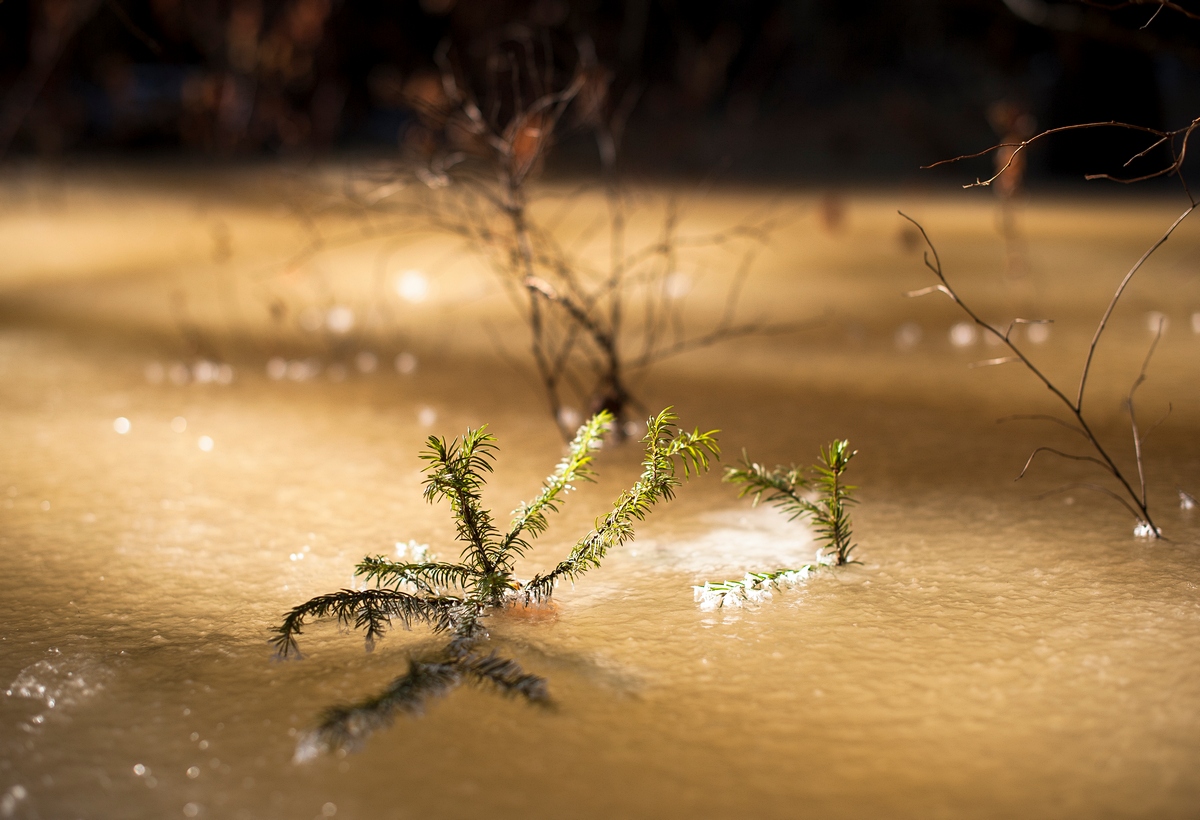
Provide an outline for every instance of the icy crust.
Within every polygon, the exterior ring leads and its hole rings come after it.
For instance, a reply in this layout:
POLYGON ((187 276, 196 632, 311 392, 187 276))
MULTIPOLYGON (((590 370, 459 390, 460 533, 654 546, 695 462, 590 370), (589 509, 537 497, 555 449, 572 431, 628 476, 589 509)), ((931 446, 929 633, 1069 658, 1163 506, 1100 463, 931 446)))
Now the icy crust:
POLYGON ((803 522, 789 521, 775 510, 762 506, 757 508, 719 511, 700 516, 689 527, 676 525, 669 537, 639 538, 631 546, 629 552, 646 569, 652 572, 683 573, 704 576, 740 574, 748 569, 767 567, 795 567, 811 561, 814 545, 809 529, 803 522))
POLYGON ((109 672, 94 662, 85 658, 61 656, 57 650, 51 649, 52 659, 40 660, 22 669, 4 692, 7 697, 28 699, 41 702, 49 709, 69 707, 93 696, 102 690, 109 672))
POLYGON ((712 611, 722 607, 739 608, 748 603, 754 604, 769 600, 773 597, 772 590, 787 587, 793 587, 805 582, 817 572, 834 564, 834 557, 818 549, 812 562, 793 568, 778 569, 764 572, 747 572, 742 579, 716 582, 707 582, 693 587, 694 600, 702 611, 712 611))

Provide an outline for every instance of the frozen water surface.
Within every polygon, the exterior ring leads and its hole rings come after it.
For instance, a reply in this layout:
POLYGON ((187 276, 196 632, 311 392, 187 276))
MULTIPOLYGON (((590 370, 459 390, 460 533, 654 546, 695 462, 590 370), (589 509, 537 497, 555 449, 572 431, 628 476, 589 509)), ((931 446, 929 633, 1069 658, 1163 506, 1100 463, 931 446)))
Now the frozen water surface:
MULTIPOLYGON (((284 610, 312 595, 348 585, 354 561, 412 541, 453 557, 449 511, 421 503, 418 449, 425 436, 490 421, 503 449, 486 499, 501 516, 532 492, 562 452, 539 396, 495 356, 478 319, 489 315, 512 340, 522 338, 499 293, 443 245, 415 243, 395 269, 425 271, 430 287, 382 288, 388 312, 371 303, 376 245, 347 243, 294 270, 281 269, 304 235, 275 204, 230 180, 161 188, 96 177, 63 184, 53 212, 38 204, 30 178, 7 185, 0 239, 8 250, 0 265, 0 504, 0 601, 0 816, 37 818, 770 817, 1193 817, 1200 799, 1200 548, 1194 511, 1177 500, 1200 485, 1195 334, 1184 332, 1200 301, 1194 270, 1200 239, 1191 224, 1139 276, 1102 347, 1093 401, 1105 435, 1124 442, 1120 403, 1148 346, 1147 313, 1173 318, 1139 395, 1147 420, 1176 409, 1149 441, 1150 486, 1168 541, 1135 540, 1127 515, 1077 491, 1034 502, 1030 497, 1087 474, 1048 461, 1020 484, 1011 482, 1032 445, 1071 441, 1026 423, 995 424, 1000 415, 1049 411, 1045 393, 1017 369, 965 367, 986 352, 945 343, 960 318, 944 300, 901 300, 899 293, 929 284, 916 257, 896 241, 895 205, 924 219, 950 273, 998 321, 1035 309, 1057 321, 1038 351, 1051 374, 1068 377, 1111 286, 1171 216, 1170 203, 1063 201, 1029 215, 1030 275, 1006 281, 988 199, 849 198, 855 234, 832 238, 803 215, 762 260, 746 291, 747 311, 835 317, 795 336, 751 340, 680 360, 640 384, 647 406, 676 405, 685 423, 720 428, 729 460, 743 448, 766 463, 812 460, 820 443, 845 435, 862 451, 852 468, 864 504, 855 512, 862 566, 820 576, 741 610, 699 611, 690 585, 807 560, 810 536, 769 509, 752 508, 711 475, 691 484, 600 569, 557 591, 555 611, 534 620, 499 615, 490 625, 496 647, 548 679, 555 707, 543 710, 464 688, 373 738, 361 753, 293 763, 297 742, 325 707, 369 696, 404 671, 409 652, 433 645, 423 632, 394 632, 368 655, 359 637, 318 625, 303 635, 304 661, 273 663, 265 638, 284 610), (192 201, 203 196, 231 227, 232 258, 217 273, 192 201), (221 390, 159 364, 219 356, 238 376, 221 390), (59 225, 63 239, 46 256, 25 225, 59 225), (170 294, 188 293, 188 327, 180 330, 170 294), (312 376, 358 361, 357 374, 340 382, 312 376), (396 368, 360 366, 366 349, 396 368), (457 308, 447 293, 486 294, 457 308), (188 349, 198 327, 211 351, 188 349)), ((635 447, 603 450, 600 484, 579 490, 528 559, 529 572, 552 564, 638 472, 635 447)), ((693 207, 694 218, 717 225, 767 193, 725 192, 693 207)))

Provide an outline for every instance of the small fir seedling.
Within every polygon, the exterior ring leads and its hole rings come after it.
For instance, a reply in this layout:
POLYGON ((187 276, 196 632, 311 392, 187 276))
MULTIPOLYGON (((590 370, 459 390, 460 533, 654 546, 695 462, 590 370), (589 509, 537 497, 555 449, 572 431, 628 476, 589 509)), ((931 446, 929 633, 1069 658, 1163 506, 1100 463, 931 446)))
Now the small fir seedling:
POLYGON ((602 411, 580 427, 564 458, 533 500, 519 505, 507 530, 500 530, 480 497, 496 451, 495 438, 482 427, 449 442, 431 435, 421 456, 427 463, 424 496, 429 502, 448 501, 457 523, 456 539, 463 545, 459 561, 453 563, 419 558, 413 562, 397 561, 381 556, 363 558, 355 574, 371 586, 364 589, 344 589, 317 597, 288 611, 271 641, 281 657, 299 656, 297 637, 310 619, 334 617, 343 625, 364 632, 368 651, 395 621, 407 629, 417 622, 450 639, 437 655, 411 660, 408 672, 376 697, 327 711, 319 727, 303 741, 296 754, 301 760, 328 748, 355 748, 398 713, 419 714, 424 704, 465 682, 488 683, 504 694, 522 697, 533 704, 549 702, 545 679, 524 671, 517 663, 478 648, 489 637, 483 622, 494 612, 506 606, 547 605, 559 581, 572 581, 600 564, 608 551, 632 539, 635 522, 643 520, 657 503, 671 500, 682 480, 708 469, 711 457, 720 457, 715 432, 685 431, 675 424, 677 418, 669 407, 647 421, 643 470, 638 482, 618 496, 612 508, 554 569, 523 582, 514 575, 517 561, 548 526, 547 513, 555 512, 577 481, 594 481, 593 456, 613 422, 612 414, 602 411))
POLYGON ((724 607, 740 607, 745 602, 760 602, 771 598, 773 589, 794 586, 824 568, 858 563, 851 555, 856 546, 853 542, 849 507, 858 502, 852 495, 856 487, 844 483, 844 474, 850 461, 858 451, 850 449, 848 440, 836 440, 820 450, 819 460, 807 473, 794 465, 788 468, 776 467, 773 471, 753 462, 744 454, 742 466, 726 468, 725 481, 742 486, 737 497, 751 496, 755 506, 763 499, 783 510, 790 520, 806 517, 813 522, 819 546, 814 561, 795 567, 762 572, 749 572, 740 580, 709 582, 693 587, 695 599, 703 611, 724 607), (807 496, 815 490, 815 500, 807 496))

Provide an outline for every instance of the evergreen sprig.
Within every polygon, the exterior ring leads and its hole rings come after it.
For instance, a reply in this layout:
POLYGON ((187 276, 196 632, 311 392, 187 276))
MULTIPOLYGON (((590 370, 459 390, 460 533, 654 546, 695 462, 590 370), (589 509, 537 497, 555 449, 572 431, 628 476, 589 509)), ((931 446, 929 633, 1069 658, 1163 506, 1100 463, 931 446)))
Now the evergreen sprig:
POLYGON ((466 680, 492 685, 499 691, 535 703, 549 702, 545 679, 524 671, 515 661, 472 651, 488 635, 481 621, 497 608, 515 604, 534 606, 548 602, 559 579, 572 580, 598 566, 609 550, 632 539, 635 522, 643 520, 657 503, 671 500, 682 481, 709 468, 711 458, 720 456, 714 432, 684 431, 676 425, 677 418, 669 407, 648 420, 642 475, 553 570, 524 583, 513 577, 515 562, 549 526, 547 514, 556 512, 578 482, 595 480, 592 462, 614 420, 609 412, 600 412, 580 427, 566 454, 533 500, 519 504, 508 529, 502 535, 481 499, 495 456, 497 440, 482 427, 468 430, 460 440, 430 436, 420 457, 426 461, 423 497, 430 502, 447 501, 456 520, 456 538, 462 545, 458 564, 427 560, 422 549, 415 562, 395 561, 382 556, 366 557, 356 566, 356 576, 373 587, 321 595, 288 611, 271 641, 281 657, 299 654, 296 638, 309 620, 331 617, 366 634, 368 650, 395 620, 406 628, 420 622, 436 633, 450 632, 451 642, 435 657, 411 660, 408 672, 379 695, 356 704, 328 710, 316 732, 308 735, 296 754, 302 758, 324 747, 355 748, 374 730, 390 723, 396 713, 418 714, 426 701, 444 694, 466 680))
POLYGON ((647 446, 642 475, 638 482, 619 496, 612 509, 572 550, 568 557, 549 573, 537 575, 520 590, 531 601, 542 601, 549 598, 558 582, 563 579, 574 582, 580 575, 598 566, 609 550, 631 539, 634 531, 633 523, 644 519, 654 505, 661 501, 670 501, 674 496, 674 489, 682 483, 677 470, 682 469, 684 479, 709 469, 710 457, 720 457, 714 431, 701 433, 698 428, 689 433, 674 426, 675 416, 668 408, 648 421, 647 432, 642 441, 647 446))
POLYGON ((763 499, 784 511, 790 521, 805 517, 813 521, 816 537, 820 544, 813 562, 794 567, 762 572, 747 572, 743 579, 709 582, 693 587, 694 598, 702 610, 742 606, 744 602, 760 602, 771 598, 772 589, 801 583, 820 570, 829 567, 858 563, 851 555, 856 546, 853 542, 849 507, 857 502, 852 493, 857 487, 844 483, 844 472, 857 451, 851 450, 847 440, 835 440, 819 451, 819 461, 809 469, 809 475, 794 465, 770 469, 750 461, 744 452, 741 466, 726 468, 725 481, 740 485, 738 498, 751 497, 755 506, 763 499))
POLYGON ((767 502, 781 508, 791 521, 806 516, 815 523, 817 539, 824 543, 819 552, 834 557, 834 565, 840 566, 855 562, 850 556, 856 545, 852 541, 849 507, 858 502, 852 495, 857 486, 845 484, 843 477, 850 461, 858 452, 850 449, 848 440, 835 440, 819 451, 819 461, 810 468, 813 479, 806 478, 802 470, 794 465, 769 470, 760 464, 751 462, 744 452, 741 467, 726 467, 725 482, 742 485, 737 497, 752 496, 754 505, 759 504, 765 494, 767 502), (816 490, 815 501, 803 493, 816 490))

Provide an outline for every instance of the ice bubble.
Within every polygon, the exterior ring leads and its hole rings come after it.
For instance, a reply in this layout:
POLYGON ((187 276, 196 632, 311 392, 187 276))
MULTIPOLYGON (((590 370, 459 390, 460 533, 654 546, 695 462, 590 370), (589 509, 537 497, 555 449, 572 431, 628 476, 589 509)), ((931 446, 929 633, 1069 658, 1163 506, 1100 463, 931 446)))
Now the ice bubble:
POLYGON ((355 320, 355 316, 353 311, 349 306, 340 305, 332 308, 327 313, 325 322, 328 329, 332 332, 341 335, 347 333, 354 328, 355 320))
MULTIPOLYGON (((200 812, 200 806, 193 802, 189 802, 184 805, 183 810, 184 817, 193 818, 198 816, 200 812)), ((192 769, 189 769, 189 776, 191 776, 192 769)))
POLYGON ((115 432, 121 435, 125 435, 129 433, 131 429, 131 423, 129 419, 125 417, 119 417, 113 421, 113 428, 115 432))
POLYGON ((907 351, 913 349, 920 341, 922 337, 922 330, 919 324, 912 322, 908 322, 901 325, 896 331, 894 337, 895 346, 902 351, 907 351))
POLYGON ((156 361, 146 365, 144 372, 146 381, 152 384, 162 384, 166 375, 166 371, 163 365, 156 361))
POLYGON ((321 812, 324 817, 332 817, 336 815, 337 811, 337 806, 331 802, 325 802, 322 807, 321 812))
POLYGON ((395 370, 402 375, 410 375, 416 371, 418 363, 416 356, 409 352, 402 352, 395 357, 394 364, 395 370))
POLYGON ((437 422, 437 413, 435 409, 426 405, 420 409, 418 413, 418 421, 421 426, 430 427, 437 422))
POLYGON ((427 299, 429 287, 427 278, 421 270, 411 269, 403 272, 397 276, 394 282, 394 287, 398 295, 405 300, 412 303, 418 303, 427 299))
MULTIPOLYGON (((103 688, 102 681, 109 675, 104 669, 77 657, 52 661, 42 660, 24 668, 5 690, 6 696, 42 701, 50 708, 72 705, 79 700, 91 696, 103 688)), ((40 724, 45 720, 38 715, 32 722, 40 724)))
POLYGON ((43 500, 40 505, 41 511, 49 511, 51 508, 51 504, 49 500, 43 500))
POLYGON ((362 373, 370 373, 376 370, 378 363, 378 358, 372 351, 360 351, 355 358, 355 364, 358 370, 362 373))
POLYGON ((977 330, 974 323, 964 321, 955 324, 950 330, 949 337, 951 344, 957 347, 967 347, 973 345, 977 339, 977 330))
POLYGON ((204 435, 199 437, 197 445, 200 450, 204 452, 211 452, 214 448, 214 441, 210 436, 204 435))
POLYGON ((191 779, 195 779, 199 777, 200 773, 199 767, 195 766, 190 766, 186 771, 187 777, 191 779))
POLYGON ((184 417, 178 416, 170 421, 170 426, 173 431, 177 433, 182 433, 186 431, 187 427, 187 421, 184 417))

